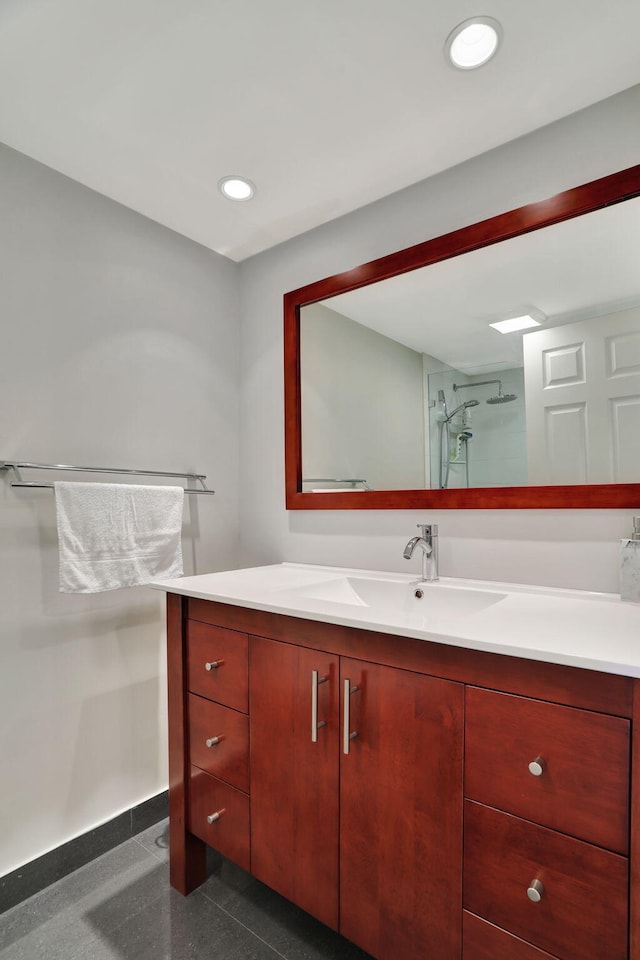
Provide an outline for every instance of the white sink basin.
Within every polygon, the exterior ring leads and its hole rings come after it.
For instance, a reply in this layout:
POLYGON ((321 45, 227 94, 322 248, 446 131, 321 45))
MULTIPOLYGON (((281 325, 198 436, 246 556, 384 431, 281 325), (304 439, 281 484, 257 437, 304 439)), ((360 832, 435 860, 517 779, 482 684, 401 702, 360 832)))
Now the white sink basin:
POLYGON ((400 581, 378 578, 348 576, 341 576, 337 578, 301 585, 282 592, 303 599, 365 607, 382 615, 398 614, 405 615, 410 614, 426 618, 457 618, 477 613, 505 599, 506 593, 448 586, 443 584, 400 581))
POLYGON ((517 584, 444 578, 435 583, 420 583, 415 576, 384 571, 296 563, 285 563, 160 581, 152 586, 171 593, 293 617, 496 653, 640 678, 640 604, 622 602, 617 595, 517 584))

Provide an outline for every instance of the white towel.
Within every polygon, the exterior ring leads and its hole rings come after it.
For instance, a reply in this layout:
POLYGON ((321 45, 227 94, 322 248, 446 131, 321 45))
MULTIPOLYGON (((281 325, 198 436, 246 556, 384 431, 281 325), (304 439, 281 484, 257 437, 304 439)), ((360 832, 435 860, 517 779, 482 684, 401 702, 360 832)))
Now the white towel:
POLYGON ((145 584, 154 580, 183 576, 181 536, 184 487, 72 482, 55 482, 55 492, 59 549, 60 591, 64 593, 93 593, 145 584))

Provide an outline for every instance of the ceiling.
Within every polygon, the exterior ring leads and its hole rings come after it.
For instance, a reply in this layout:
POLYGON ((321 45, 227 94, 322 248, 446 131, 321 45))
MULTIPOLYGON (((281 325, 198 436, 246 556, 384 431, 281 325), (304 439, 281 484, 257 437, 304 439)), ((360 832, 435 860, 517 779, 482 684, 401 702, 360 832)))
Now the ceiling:
POLYGON ((636 0, 540 0, 535 4, 505 0, 450 0, 36 0, 0 0, 0 141, 221 254, 238 261, 640 82, 640 3, 636 0), (504 43, 496 59, 477 71, 456 71, 444 61, 443 44, 454 25, 476 13, 497 17, 504 27, 504 43), (226 174, 245 175, 257 185, 255 198, 237 204, 220 197, 216 182, 226 174))

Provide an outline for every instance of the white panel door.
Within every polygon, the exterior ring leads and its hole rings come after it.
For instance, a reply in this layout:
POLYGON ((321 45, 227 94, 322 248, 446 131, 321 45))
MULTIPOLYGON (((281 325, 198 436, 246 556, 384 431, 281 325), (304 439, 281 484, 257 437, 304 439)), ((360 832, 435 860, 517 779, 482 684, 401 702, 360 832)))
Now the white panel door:
POLYGON ((523 336, 528 458, 528 480, 530 484, 561 484, 635 482, 640 481, 640 307, 602 317, 530 333, 523 336))

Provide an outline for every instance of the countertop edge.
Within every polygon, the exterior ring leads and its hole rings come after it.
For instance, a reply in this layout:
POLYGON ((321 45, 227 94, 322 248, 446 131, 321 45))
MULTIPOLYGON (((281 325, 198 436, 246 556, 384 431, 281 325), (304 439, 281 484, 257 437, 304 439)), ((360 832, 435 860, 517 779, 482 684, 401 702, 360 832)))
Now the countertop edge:
MULTIPOLYGON (((529 642, 521 645, 473 635, 474 631, 465 626, 464 620, 441 629, 425 630, 395 622, 372 620, 338 611, 310 609, 308 605, 277 602, 267 596, 247 597, 205 587, 203 580, 211 581, 217 577, 242 577, 244 569, 218 574, 207 574, 152 583, 147 585, 152 589, 198 599, 306 620, 316 621, 467 649, 613 674, 633 678, 640 678, 640 606, 636 605, 638 614, 638 655, 635 661, 617 656, 611 648, 610 637, 603 637, 603 656, 561 647, 558 641, 558 648, 539 646, 529 642)), ((531 588, 526 585, 514 585, 446 578, 449 585, 472 584, 475 589, 496 590, 510 590, 523 598, 547 596, 553 600, 583 601, 589 611, 593 602, 614 603, 618 598, 610 594, 599 594, 554 588, 531 588)), ((286 567, 329 573, 342 573, 347 569, 305 564, 279 564, 261 567, 245 568, 246 574, 286 567)), ((382 571, 367 571, 348 568, 350 573, 373 575, 381 578, 392 577, 402 582, 411 582, 412 578, 399 574, 387 574, 382 571)))

